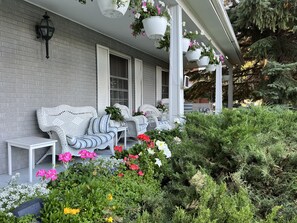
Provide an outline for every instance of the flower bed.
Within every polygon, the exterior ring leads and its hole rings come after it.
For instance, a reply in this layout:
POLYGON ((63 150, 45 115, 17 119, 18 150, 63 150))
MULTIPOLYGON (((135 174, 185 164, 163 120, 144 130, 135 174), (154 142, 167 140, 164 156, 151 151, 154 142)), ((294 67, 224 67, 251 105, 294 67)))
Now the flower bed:
MULTIPOLYGON (((296 205, 296 149, 297 113, 285 109, 257 108, 224 111, 221 115, 206 115, 195 113, 187 114, 187 124, 182 127, 179 123, 175 129, 168 131, 151 131, 144 135, 139 135, 140 143, 125 151, 120 147, 115 147, 116 155, 111 159, 95 158, 93 153, 82 151, 83 162, 78 162, 68 165, 72 158, 69 154, 64 154, 59 157, 60 161, 65 165, 65 171, 56 175, 50 170, 40 170, 38 177, 47 182, 47 193, 41 194, 34 193, 23 200, 19 200, 17 204, 28 199, 42 196, 44 200, 44 207, 41 213, 41 222, 158 222, 188 223, 197 222, 209 222, 278 223, 297 222, 296 205)), ((18 219, 7 214, 12 208, 0 211, 0 222, 32 222, 32 215, 18 219)))

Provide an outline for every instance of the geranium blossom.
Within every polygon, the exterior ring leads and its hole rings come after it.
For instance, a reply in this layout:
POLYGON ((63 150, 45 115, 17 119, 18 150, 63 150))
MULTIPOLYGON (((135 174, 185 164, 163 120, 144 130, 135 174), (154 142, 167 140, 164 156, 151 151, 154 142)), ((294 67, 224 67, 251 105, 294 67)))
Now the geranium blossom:
POLYGON ((69 152, 64 152, 66 153, 59 154, 59 161, 64 162, 62 163, 67 163, 71 161, 72 159, 72 154, 69 152))
POLYGON ((94 152, 90 152, 86 150, 83 150, 79 151, 79 154, 82 159, 88 159, 86 158, 93 159, 98 155, 94 152))
POLYGON ((130 164, 129 167, 131 170, 139 170, 139 166, 136 164, 130 164))
POLYGON ((132 159, 138 159, 139 157, 140 156, 136 155, 129 154, 129 158, 132 159))
POLYGON ((36 176, 37 177, 45 177, 46 173, 46 170, 45 169, 41 169, 37 171, 36 176))
POLYGON ((138 171, 138 175, 140 176, 144 176, 144 173, 142 171, 138 171))
POLYGON ((124 177, 124 174, 123 173, 119 173, 118 176, 119 177, 124 177))
POLYGON ((137 136, 138 139, 146 142, 150 142, 150 137, 148 135, 144 134, 141 134, 137 136))
POLYGON ((123 150, 122 146, 115 146, 114 149, 115 151, 122 152, 123 150))
POLYGON ((51 169, 47 171, 45 177, 47 178, 45 179, 50 179, 51 181, 55 181, 57 178, 57 171, 55 169, 51 169))

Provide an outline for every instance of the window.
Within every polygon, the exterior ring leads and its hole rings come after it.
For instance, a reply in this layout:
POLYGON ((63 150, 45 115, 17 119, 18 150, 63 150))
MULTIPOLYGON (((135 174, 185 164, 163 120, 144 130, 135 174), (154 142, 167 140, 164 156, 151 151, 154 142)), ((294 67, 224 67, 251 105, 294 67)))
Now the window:
POLYGON ((169 73, 165 71, 162 71, 162 98, 169 98, 169 73))
POLYGON ((115 55, 110 54, 110 104, 112 105, 116 103, 122 104, 128 106, 129 106, 129 82, 128 71, 129 73, 128 66, 128 59, 123 58, 115 55))

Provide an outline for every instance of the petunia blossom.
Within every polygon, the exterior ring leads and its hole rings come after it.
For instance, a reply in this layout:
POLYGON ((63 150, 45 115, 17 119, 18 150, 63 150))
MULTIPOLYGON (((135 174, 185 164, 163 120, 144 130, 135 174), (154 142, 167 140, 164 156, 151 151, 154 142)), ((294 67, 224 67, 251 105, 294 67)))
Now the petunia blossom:
POLYGON ((162 163, 160 159, 156 158, 155 157, 156 162, 155 160, 155 164, 159 166, 159 167, 162 166, 162 163))

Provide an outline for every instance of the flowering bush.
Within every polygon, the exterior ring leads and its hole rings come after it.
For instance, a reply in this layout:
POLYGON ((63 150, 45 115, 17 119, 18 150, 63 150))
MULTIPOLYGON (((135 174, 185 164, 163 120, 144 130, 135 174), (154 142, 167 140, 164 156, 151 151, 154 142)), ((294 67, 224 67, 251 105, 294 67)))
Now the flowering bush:
POLYGON ((154 0, 141 0, 143 1, 137 0, 133 0, 135 1, 131 1, 130 6, 134 15, 134 21, 130 26, 133 31, 132 34, 134 36, 140 35, 144 35, 144 29, 142 21, 147 18, 151 17, 152 16, 162 16, 167 18, 167 21, 169 21, 170 17, 169 9, 168 8, 163 1, 159 1, 156 4, 154 0))
POLYGON ((32 184, 34 185, 26 184, 18 184, 18 179, 20 175, 18 172, 16 175, 12 176, 11 180, 8 185, 0 189, 0 212, 4 212, 7 216, 12 216, 12 212, 16 207, 25 202, 34 198, 38 197, 42 197, 46 196, 49 192, 50 191, 46 188, 46 184, 32 184))
POLYGON ((116 158, 124 159, 124 167, 122 171, 123 172, 119 172, 119 176, 123 178, 125 170, 129 170, 134 171, 140 176, 148 175, 151 176, 157 176, 159 172, 159 168, 167 163, 167 159, 171 157, 171 152, 167 145, 164 141, 155 140, 151 140, 149 136, 145 134, 141 134, 137 136, 141 143, 134 145, 131 149, 122 151, 116 150, 116 158))

